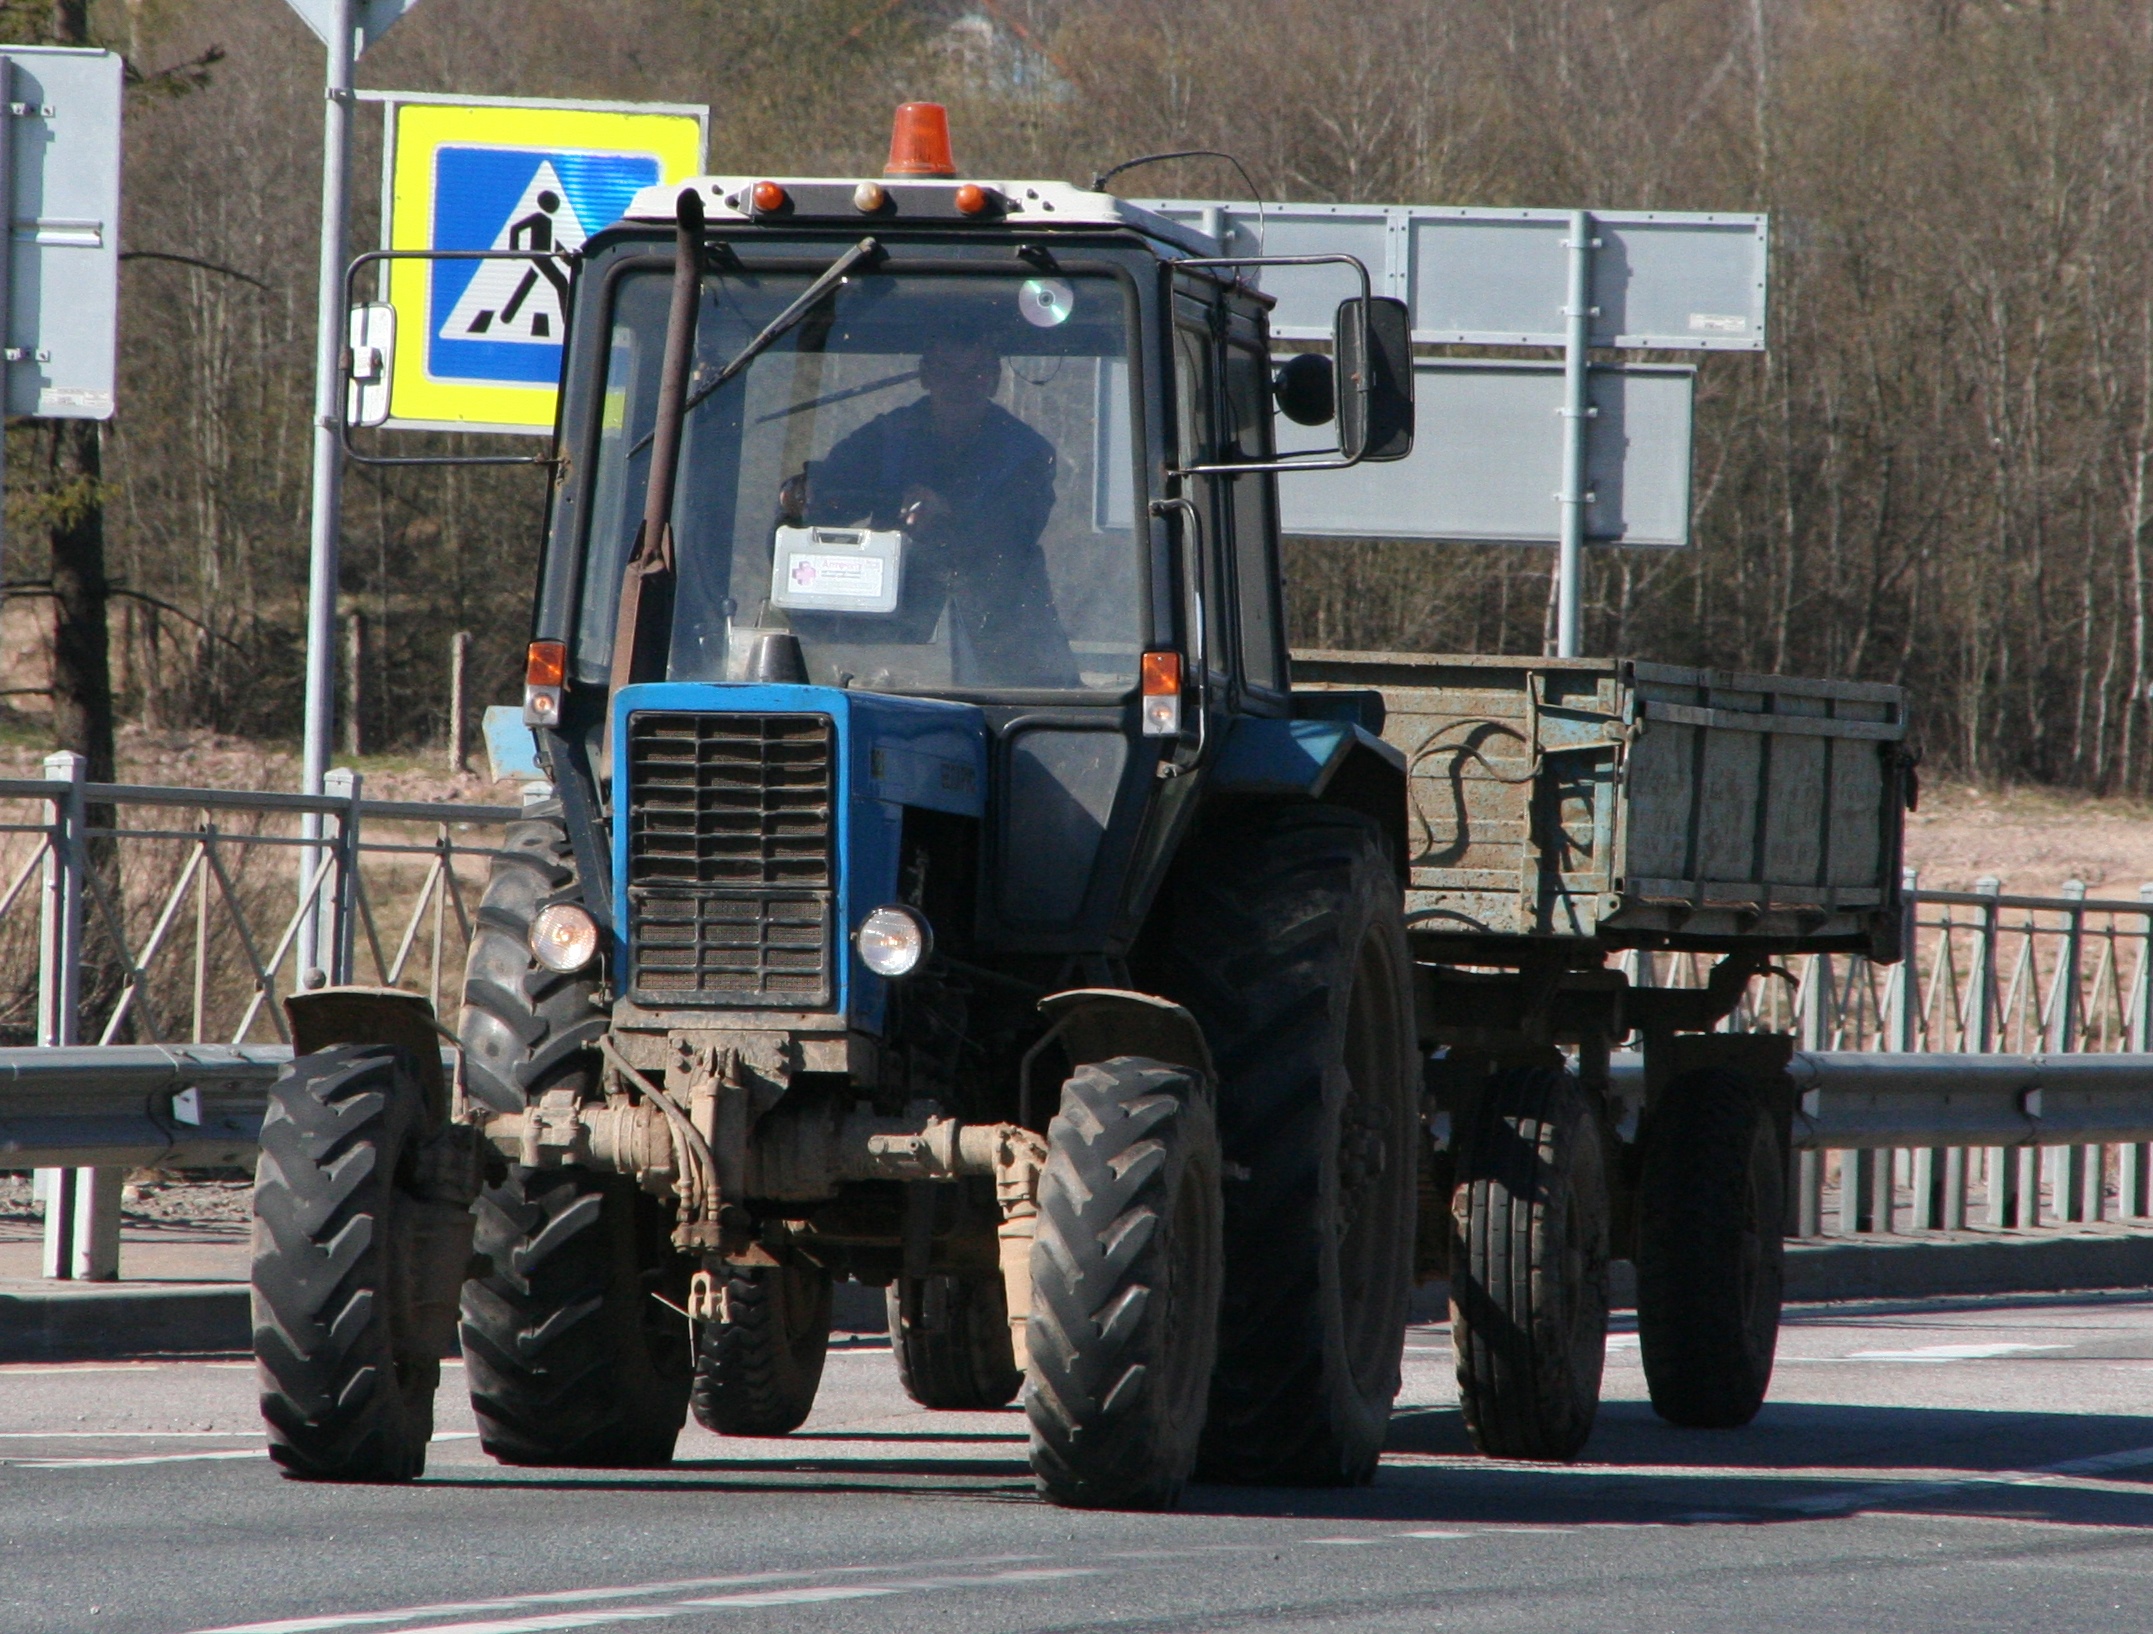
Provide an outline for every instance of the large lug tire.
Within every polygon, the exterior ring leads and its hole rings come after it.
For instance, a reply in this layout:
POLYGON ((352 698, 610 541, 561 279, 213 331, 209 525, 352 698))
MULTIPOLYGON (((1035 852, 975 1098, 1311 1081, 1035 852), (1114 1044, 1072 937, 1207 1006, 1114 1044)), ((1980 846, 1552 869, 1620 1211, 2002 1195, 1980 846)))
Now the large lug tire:
POLYGON ((1025 1393, 1032 1466, 1042 1494, 1060 1505, 1091 1508, 1164 1509, 1175 1504, 1193 1468, 1214 1359, 1222 1255, 1219 1151, 1209 1099, 1187 1073, 1143 1058, 1123 1057, 1076 1069, 1048 1131, 1049 1158, 1038 1185, 1025 1393))
POLYGON ((459 1026, 469 1091, 476 1101, 500 1111, 518 1111, 550 1089, 570 1087, 589 1092, 598 1078, 597 1038, 606 1030, 606 1019, 593 1007, 602 976, 598 966, 565 975, 546 970, 531 957, 530 925, 540 909, 556 902, 581 902, 569 841, 556 803, 533 807, 507 828, 503 849, 494 855, 467 957, 464 1007, 459 1026))
POLYGON ((1479 1450, 1494 1457, 1569 1461, 1583 1448, 1595 1420, 1604 1359, 1608 1301, 1609 1226, 1602 1132, 1597 1109, 1576 1078, 1558 1067, 1513 1068, 1490 1080, 1460 1150, 1452 1203, 1451 1320, 1460 1398, 1466 1427, 1479 1450))
POLYGON ((799 1427, 811 1412, 824 1368, 831 1323, 832 1289, 829 1273, 808 1267, 730 1267, 719 1289, 719 1316, 701 1327, 692 1402, 695 1417, 705 1428, 725 1436, 782 1437, 799 1427))
POLYGON ((1420 1078, 1400 887, 1379 830, 1364 815, 1315 804, 1274 808, 1191 840, 1170 903, 1158 984, 1197 1016, 1214 1051, 1222 1152, 1234 1177, 1225 1188, 1226 1275, 1216 1367, 1199 1470, 1201 1479, 1261 1484, 1358 1485, 1373 1478, 1398 1386, 1414 1264, 1420 1078))
POLYGON ((476 1247, 491 1260, 491 1272, 464 1285, 461 1335, 473 1407, 485 1451, 510 1464, 630 1468, 666 1464, 686 1417, 693 1370, 684 1305, 691 1264, 671 1248, 666 1213, 626 1179, 570 1168, 516 1169, 479 1198, 476 1247))
POLYGON ((453 1343, 456 1294, 470 1256, 471 1220, 466 1205, 429 1193, 426 1143, 448 1138, 430 1123, 414 1062, 399 1048, 345 1045, 299 1059, 273 1087, 263 1123, 253 1202, 252 1326, 261 1402, 272 1456, 288 1476, 323 1480, 387 1482, 412 1480, 423 1472, 442 1357, 453 1343))
POLYGON ((920 1278, 899 1277, 887 1288, 886 1301, 893 1352, 902 1388, 918 1404, 936 1410, 991 1410, 1009 1404, 1023 1387, 1024 1375, 1015 1363, 1004 1288, 1000 1276, 972 1278, 935 1274, 920 1278))
POLYGON ((1784 1159, 1766 1099, 1745 1079, 1725 1070, 1703 1069, 1677 1077, 1649 1118, 1640 1193, 1637 1272, 1640 1349, 1653 1408, 1678 1426, 1733 1428, 1751 1421, 1763 1402, 1772 1373, 1782 1295, 1784 1159))

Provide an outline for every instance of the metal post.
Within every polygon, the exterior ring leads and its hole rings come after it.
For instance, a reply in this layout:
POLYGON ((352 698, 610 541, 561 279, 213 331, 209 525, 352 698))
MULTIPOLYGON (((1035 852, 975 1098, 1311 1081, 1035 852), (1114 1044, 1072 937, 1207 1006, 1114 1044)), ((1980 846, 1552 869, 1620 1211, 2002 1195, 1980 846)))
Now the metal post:
MULTIPOLYGON (((2084 918, 2085 881, 2071 878, 2062 884, 2061 897, 2075 906, 2068 908, 2053 986, 2046 1048, 2052 1053, 2067 1053, 2078 1047, 2080 1028, 2084 918)), ((2055 1150, 2051 1162, 2051 1210, 2056 1220, 2081 1221, 2088 1217, 2084 1208, 2090 1167, 2096 1189, 2101 1165, 2100 1147, 2074 1146, 2055 1150)), ((2099 1218, 2097 1202, 2092 1218, 2099 1218)))
MULTIPOLYGON (((340 534, 341 458, 337 429, 340 355, 344 340, 343 265, 345 258, 356 0, 329 0, 317 306, 317 335, 302 790, 310 794, 322 793, 331 752, 335 710, 335 622, 340 534)), ((299 932, 296 958, 303 986, 310 971, 321 967, 321 940, 329 930, 325 913, 305 914, 299 932)), ((299 848, 300 881, 310 879, 320 860, 311 846, 299 848)), ((302 815, 302 834, 318 840, 322 830, 319 814, 302 815)))
MULTIPOLYGON (((2146 1052, 2153 1037, 2153 883, 2142 883, 2138 894, 2145 907, 2140 954, 2131 993, 2126 1047, 2133 1052, 2146 1052)), ((2120 1154, 2124 1165, 2119 1212, 2126 1218, 2153 1215, 2153 1144, 2136 1143, 2120 1154)))
MULTIPOLYGON (((1822 1050, 1828 1042, 1828 1002, 1820 1002, 1819 985, 1829 983, 1829 964, 1827 956, 1812 955, 1797 995, 1797 1030, 1800 1046, 1805 1052, 1822 1050)), ((1799 1235, 1806 1237, 1823 1235, 1824 1221, 1822 1202, 1826 1153, 1806 1149, 1798 1154, 1796 1172, 1796 1216, 1799 1235)), ((1841 1231, 1846 1229, 1844 1204, 1845 1183, 1842 1171, 1841 1231)))
MULTIPOLYGON (((1998 955, 2000 907, 1992 901, 1981 907, 1977 930, 1978 941, 1972 968, 1967 1021, 1962 1042, 1978 1053, 1989 1053, 1994 1050, 1996 1022, 1996 971, 1998 955)), ((2019 1166, 2014 1148, 1993 1148, 1988 1155, 1987 1224, 2002 1228, 2017 1223, 2016 1195, 2019 1166)), ((2001 894, 2001 878, 1986 874, 1975 881, 1974 892, 1994 899, 2001 894)))
POLYGON ((1557 657, 1580 656, 1582 557, 1589 501, 1587 461, 1590 417, 1588 353, 1591 317, 1592 255, 1597 245, 1590 211, 1573 211, 1570 222, 1568 295, 1563 314, 1566 320, 1564 435, 1558 565, 1557 657))
MULTIPOLYGON (((78 1042, 85 855, 83 787, 88 761, 77 753, 62 751, 45 758, 44 777, 58 785, 51 799, 52 826, 43 866, 40 912, 39 1043, 48 1047, 68 1046, 78 1042)), ((42 1269, 48 1279, 108 1280, 117 1275, 121 1169, 70 1168, 45 1171, 41 1177, 46 1200, 42 1269)))

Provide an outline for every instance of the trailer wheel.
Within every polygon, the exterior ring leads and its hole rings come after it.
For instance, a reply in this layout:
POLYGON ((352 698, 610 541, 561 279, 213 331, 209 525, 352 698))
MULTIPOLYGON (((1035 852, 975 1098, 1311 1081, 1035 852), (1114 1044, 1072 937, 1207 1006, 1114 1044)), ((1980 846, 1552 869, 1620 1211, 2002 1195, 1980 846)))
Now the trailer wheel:
POLYGON ((1032 1466, 1042 1494, 1060 1505, 1091 1508, 1162 1509, 1174 1505, 1193 1467, 1214 1360, 1221 1271, 1219 1157, 1212 1107, 1187 1073, 1149 1059, 1122 1057, 1076 1069, 1048 1131, 1049 1159, 1039 1181, 1025 1396, 1032 1466))
POLYGON ((719 1318, 701 1327, 692 1401, 695 1418, 706 1428, 723 1436, 782 1437, 799 1427, 811 1412, 824 1369, 831 1325, 832 1287, 829 1273, 806 1267, 730 1267, 720 1288, 719 1318))
POLYGON ((913 1401, 936 1410, 989 1410, 1009 1404, 1023 1387, 1024 1374, 1015 1364, 1004 1289, 1000 1276, 974 1278, 935 1274, 924 1278, 898 1277, 886 1291, 889 1326, 900 1382, 913 1401))
POLYGON ((462 1339, 474 1411, 485 1451, 506 1464, 643 1468, 668 1462, 686 1415, 693 1373, 687 1324, 674 1308, 684 1304, 689 1263, 671 1248, 664 1213, 628 1179, 571 1168, 518 1168, 480 1197, 476 1247, 491 1259, 491 1272, 464 1285, 462 1339))
POLYGON ((1510 1069, 1491 1080, 1460 1150, 1452 1203, 1451 1320, 1460 1398, 1467 1429, 1480 1451, 1499 1458, 1570 1460, 1584 1447, 1596 1414, 1605 1351, 1609 1226, 1599 1118, 1577 1079, 1558 1067, 1510 1069))
POLYGON ((1398 1386, 1413 1269, 1419 1133, 1419 1077, 1401 891, 1376 824, 1349 809, 1306 804, 1271 808, 1199 833, 1187 844, 1159 947, 1159 989, 1185 1003, 1203 1026, 1218 1068, 1220 1139, 1233 1176, 1226 1188, 1226 1269, 1219 1348, 1199 1471, 1204 1479, 1260 1484, 1359 1485, 1373 1478, 1398 1386))
POLYGON ((1780 1144, 1765 1098, 1741 1075, 1707 1068, 1677 1077, 1651 1115, 1644 1154, 1636 1267, 1641 1354, 1653 1408, 1677 1425, 1719 1429, 1747 1424, 1760 1409, 1771 1378, 1782 1297, 1784 1174, 1780 1144))
POLYGON ((253 1200, 252 1326, 261 1402, 272 1458, 292 1477, 351 1482, 405 1482, 423 1473, 442 1356, 452 1338, 455 1289, 470 1253, 468 1213, 422 1195, 416 1173, 427 1121, 423 1092, 410 1058, 400 1049, 348 1044, 299 1059, 273 1087, 263 1123, 253 1200), (445 1266, 428 1242, 454 1237, 445 1266))

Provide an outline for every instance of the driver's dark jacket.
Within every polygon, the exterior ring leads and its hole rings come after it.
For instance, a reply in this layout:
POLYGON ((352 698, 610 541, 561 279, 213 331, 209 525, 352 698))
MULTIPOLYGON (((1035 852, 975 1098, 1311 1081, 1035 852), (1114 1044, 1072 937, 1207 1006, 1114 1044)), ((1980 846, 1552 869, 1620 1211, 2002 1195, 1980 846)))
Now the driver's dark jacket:
MULTIPOLYGON (((944 501, 949 513, 910 532, 897 612, 875 619, 874 641, 928 642, 945 605, 950 613, 957 683, 988 687, 1074 687, 1078 682, 1067 634, 1054 608, 1040 540, 1053 506, 1056 454, 1052 443, 1004 409, 990 402, 975 437, 956 447, 933 435, 927 398, 881 415, 841 440, 809 469, 808 520, 816 525, 900 528, 905 493, 912 488, 930 489, 944 501)), ((871 620, 863 615, 840 615, 854 628, 871 620)))

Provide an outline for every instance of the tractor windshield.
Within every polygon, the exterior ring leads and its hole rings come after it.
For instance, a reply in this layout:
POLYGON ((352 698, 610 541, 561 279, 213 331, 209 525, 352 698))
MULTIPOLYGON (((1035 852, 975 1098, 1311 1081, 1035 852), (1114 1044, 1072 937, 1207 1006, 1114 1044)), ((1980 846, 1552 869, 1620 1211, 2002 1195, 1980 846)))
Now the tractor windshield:
MULTIPOLYGON (((674 511, 678 577, 668 671, 670 680, 738 680, 757 636, 774 629, 796 634, 813 682, 906 693, 1125 692, 1134 687, 1143 635, 1141 563, 1136 531, 1127 345, 1133 319, 1122 284, 1110 276, 1047 276, 999 270, 977 274, 877 274, 852 279, 688 415, 674 511)), ((669 295, 669 273, 629 274, 615 293, 577 647, 582 679, 605 680, 621 575, 640 521, 669 295)), ((814 272, 711 274, 700 310, 692 396, 809 286, 814 272)))

